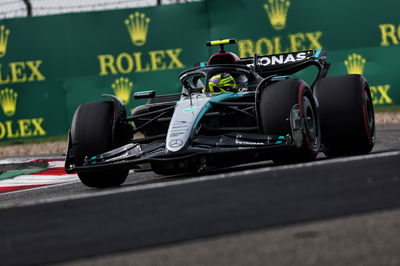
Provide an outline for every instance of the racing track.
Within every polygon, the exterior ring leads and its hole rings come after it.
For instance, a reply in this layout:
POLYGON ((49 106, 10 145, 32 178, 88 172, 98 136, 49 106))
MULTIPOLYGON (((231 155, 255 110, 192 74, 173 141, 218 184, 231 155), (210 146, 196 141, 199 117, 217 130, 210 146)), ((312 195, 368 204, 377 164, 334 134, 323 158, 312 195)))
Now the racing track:
POLYGON ((85 262, 107 265, 128 260, 139 265, 263 265, 267 264, 294 265, 400 265, 400 228, 400 125, 379 128, 377 144, 372 155, 328 160, 322 159, 314 163, 275 167, 268 162, 253 166, 243 166, 199 176, 180 178, 176 177, 162 178, 149 172, 133 174, 122 188, 102 190, 88 189, 77 183, 0 195, 0 256, 2 265, 41 264, 73 261, 78 259, 104 255, 108 256, 85 262))

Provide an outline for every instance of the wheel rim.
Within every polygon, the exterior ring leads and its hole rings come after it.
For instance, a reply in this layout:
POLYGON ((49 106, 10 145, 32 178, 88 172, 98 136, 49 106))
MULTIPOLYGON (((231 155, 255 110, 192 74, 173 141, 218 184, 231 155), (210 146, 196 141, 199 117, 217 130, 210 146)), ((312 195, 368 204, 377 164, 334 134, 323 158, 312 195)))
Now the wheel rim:
POLYGON ((311 144, 313 148, 313 149, 317 149, 319 146, 320 140, 318 122, 317 116, 312 104, 308 98, 309 97, 303 96, 303 109, 304 125, 305 133, 310 139, 311 144))

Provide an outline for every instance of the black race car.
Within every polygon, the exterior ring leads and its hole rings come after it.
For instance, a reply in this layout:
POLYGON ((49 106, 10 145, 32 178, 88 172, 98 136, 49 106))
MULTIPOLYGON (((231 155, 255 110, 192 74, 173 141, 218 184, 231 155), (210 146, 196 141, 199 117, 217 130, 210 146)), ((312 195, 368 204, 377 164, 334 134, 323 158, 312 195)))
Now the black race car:
POLYGON ((263 160, 272 160, 277 164, 313 161, 321 150, 328 157, 369 153, 372 149, 375 141, 375 128, 374 113, 370 90, 366 79, 361 75, 346 75, 326 77, 330 65, 326 61, 326 51, 322 49, 264 56, 255 55, 251 58, 240 58, 233 53, 224 51, 224 45, 237 42, 232 39, 208 42, 207 46, 220 45, 220 51, 210 57, 208 61, 181 73, 179 77, 183 87, 181 93, 156 96, 155 91, 137 92, 135 98, 148 98, 147 104, 138 107, 128 116, 122 101, 112 95, 105 95, 113 101, 91 102, 80 105, 75 112, 70 130, 65 168, 67 173, 77 172, 80 179, 86 186, 100 188, 120 185, 124 182, 130 169, 150 169, 158 174, 167 175, 202 171, 209 168, 229 166, 263 160), (303 70, 314 67, 317 71, 311 86, 295 76, 303 70), (229 79, 234 86, 218 87, 218 82, 229 79))

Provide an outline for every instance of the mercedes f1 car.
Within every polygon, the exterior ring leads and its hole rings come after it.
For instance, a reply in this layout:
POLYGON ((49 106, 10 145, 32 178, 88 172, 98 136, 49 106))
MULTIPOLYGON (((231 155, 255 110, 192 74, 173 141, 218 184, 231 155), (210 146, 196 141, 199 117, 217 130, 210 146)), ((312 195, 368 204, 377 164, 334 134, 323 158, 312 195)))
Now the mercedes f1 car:
POLYGON ((326 62, 327 51, 322 49, 263 56, 256 55, 250 58, 239 58, 236 54, 225 51, 224 45, 237 42, 233 39, 207 42, 208 46, 220 46, 220 51, 209 58, 208 62, 204 62, 178 75, 183 87, 181 93, 157 96, 155 91, 136 92, 134 98, 147 98, 147 104, 136 107, 129 116, 121 100, 112 95, 103 95, 111 98, 111 101, 91 102, 80 105, 75 112, 70 130, 65 168, 67 173, 77 172, 80 179, 86 186, 99 188, 117 186, 124 182, 130 169, 150 169, 158 174, 167 175, 197 172, 216 167, 224 167, 264 160, 272 160, 278 164, 304 162, 314 160, 320 151, 329 157, 370 153, 375 143, 375 128, 374 113, 369 86, 364 76, 355 74, 326 77, 330 64, 326 62), (309 67, 316 68, 316 74, 310 85, 294 75, 309 67), (216 88, 221 80, 229 81, 232 86, 216 88))

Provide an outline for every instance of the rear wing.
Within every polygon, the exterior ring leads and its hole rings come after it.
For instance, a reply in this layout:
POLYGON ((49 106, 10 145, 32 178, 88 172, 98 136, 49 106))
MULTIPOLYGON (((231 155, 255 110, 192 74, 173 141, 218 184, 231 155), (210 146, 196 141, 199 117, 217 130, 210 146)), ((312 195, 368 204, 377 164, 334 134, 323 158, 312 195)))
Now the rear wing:
POLYGON ((269 76, 274 74, 281 75, 289 75, 297 72, 311 65, 314 65, 318 67, 322 75, 325 76, 329 68, 330 64, 326 62, 327 51, 324 49, 313 49, 315 50, 302 51, 290 53, 286 53, 270 55, 260 56, 256 54, 251 58, 241 58, 240 63, 248 66, 252 68, 263 77, 269 76))

